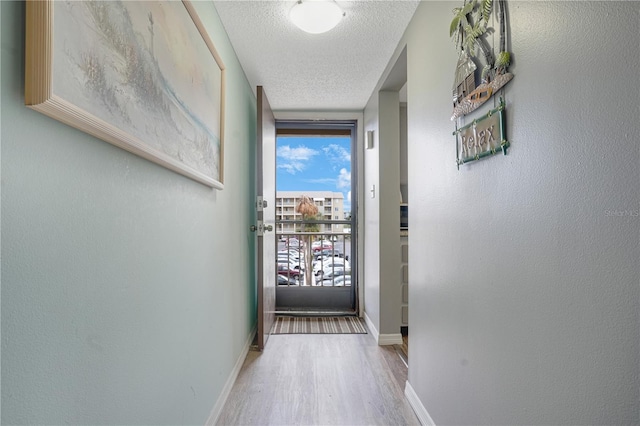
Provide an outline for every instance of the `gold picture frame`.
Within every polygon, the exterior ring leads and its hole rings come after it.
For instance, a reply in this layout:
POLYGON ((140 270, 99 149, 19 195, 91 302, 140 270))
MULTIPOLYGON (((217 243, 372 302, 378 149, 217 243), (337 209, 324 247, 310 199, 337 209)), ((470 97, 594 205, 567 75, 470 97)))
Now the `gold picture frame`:
POLYGON ((72 2, 49 0, 28 0, 26 7, 26 49, 25 104, 37 111, 208 186, 219 189, 224 189, 224 128, 225 68, 194 7, 189 1, 132 2, 128 1, 94 1, 72 2))

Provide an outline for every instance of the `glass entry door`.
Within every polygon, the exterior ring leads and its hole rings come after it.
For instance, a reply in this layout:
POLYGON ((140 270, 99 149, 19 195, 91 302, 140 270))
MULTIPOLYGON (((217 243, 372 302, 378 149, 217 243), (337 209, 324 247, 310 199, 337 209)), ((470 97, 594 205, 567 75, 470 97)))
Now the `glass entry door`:
POLYGON ((276 155, 276 221, 277 253, 275 260, 277 273, 276 302, 277 311, 309 311, 354 312, 356 307, 357 281, 355 203, 351 202, 356 199, 355 170, 355 122, 277 122, 276 155))

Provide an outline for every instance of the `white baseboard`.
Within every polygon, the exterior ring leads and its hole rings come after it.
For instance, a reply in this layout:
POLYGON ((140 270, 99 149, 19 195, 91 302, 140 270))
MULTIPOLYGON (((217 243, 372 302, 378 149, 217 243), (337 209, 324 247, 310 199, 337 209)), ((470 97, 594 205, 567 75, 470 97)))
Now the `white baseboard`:
POLYGON ((409 403, 414 411, 420 422, 424 426, 436 426, 435 423, 427 411, 409 382, 410 381, 406 381, 405 390, 405 395, 409 403))
POLYGON ((229 396, 233 386, 237 378, 248 353, 258 326, 254 326, 248 336, 244 346, 236 362, 236 363, 227 380, 224 387, 205 424, 207 426, 211 426, 215 425, 229 396))
POLYGON ((380 334, 375 326, 365 311, 364 316, 365 322, 369 331, 380 346, 399 344, 401 345, 403 342, 401 333, 393 334, 380 334))
POLYGON ((397 344, 399 345, 403 344, 402 334, 400 333, 397 333, 393 334, 380 334, 378 337, 378 345, 382 346, 389 345, 393 345, 397 344))
POLYGON ((366 312, 364 312, 364 316, 365 322, 369 331, 374 338, 376 342, 378 341, 379 333, 377 329, 369 317, 366 312))

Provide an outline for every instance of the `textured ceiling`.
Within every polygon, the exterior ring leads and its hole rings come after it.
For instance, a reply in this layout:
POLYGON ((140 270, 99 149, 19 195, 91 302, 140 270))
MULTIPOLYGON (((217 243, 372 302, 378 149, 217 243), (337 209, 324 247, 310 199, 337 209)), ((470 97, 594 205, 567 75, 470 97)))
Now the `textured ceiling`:
POLYGON ((324 34, 307 34, 293 25, 288 18, 288 14, 295 1, 267 0, 258 1, 218 0, 213 2, 250 83, 254 88, 258 85, 264 86, 273 110, 361 110, 365 106, 416 9, 420 0, 346 1, 336 0, 346 15, 334 29, 324 34))

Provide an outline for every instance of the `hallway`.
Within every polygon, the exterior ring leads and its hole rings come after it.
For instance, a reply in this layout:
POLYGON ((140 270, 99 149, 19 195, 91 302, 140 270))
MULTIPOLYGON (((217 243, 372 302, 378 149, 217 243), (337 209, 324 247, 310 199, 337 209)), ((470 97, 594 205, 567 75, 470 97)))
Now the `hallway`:
POLYGON ((263 353, 250 351, 218 421, 218 425, 330 425, 419 425, 418 420, 404 396, 404 386, 407 374, 406 367, 392 346, 378 346, 370 334, 352 334, 348 335, 272 335, 263 353))

